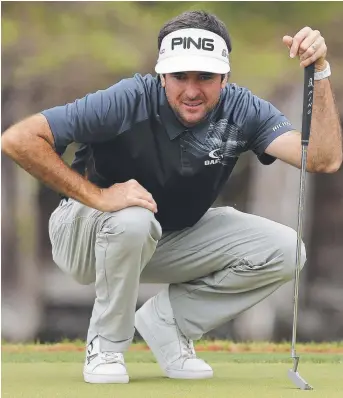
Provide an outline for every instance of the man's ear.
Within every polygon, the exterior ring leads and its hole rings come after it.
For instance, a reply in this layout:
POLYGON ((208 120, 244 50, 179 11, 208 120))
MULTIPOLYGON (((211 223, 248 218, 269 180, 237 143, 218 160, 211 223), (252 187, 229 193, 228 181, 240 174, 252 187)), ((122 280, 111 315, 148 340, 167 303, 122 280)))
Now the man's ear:
POLYGON ((228 81, 230 73, 226 73, 228 74, 225 74, 223 80, 222 78, 221 87, 223 89, 225 87, 228 81))
POLYGON ((161 74, 160 76, 162 87, 165 87, 165 83, 166 84, 164 75, 161 74))

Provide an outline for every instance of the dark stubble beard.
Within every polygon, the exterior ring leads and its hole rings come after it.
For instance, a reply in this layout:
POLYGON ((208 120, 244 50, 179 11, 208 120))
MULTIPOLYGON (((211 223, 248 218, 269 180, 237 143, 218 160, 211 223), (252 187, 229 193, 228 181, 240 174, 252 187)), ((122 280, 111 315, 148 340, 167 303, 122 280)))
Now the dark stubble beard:
POLYGON ((192 127, 197 125, 208 119, 208 118, 218 103, 219 99, 219 96, 218 99, 216 101, 209 105, 205 107, 206 111, 204 117, 200 119, 200 120, 194 123, 189 123, 185 120, 183 119, 182 115, 177 106, 170 105, 174 113, 178 119, 184 126, 188 127, 192 127))
POLYGON ((189 123, 185 120, 183 118, 180 111, 178 106, 172 105, 170 101, 169 102, 168 93, 166 89, 166 96, 170 106, 172 109, 174 113, 177 118, 184 126, 189 127, 195 126, 200 123, 207 119, 213 110, 217 105, 219 101, 220 96, 213 101, 212 103, 205 107, 206 111, 204 117, 200 120, 195 123, 189 123))

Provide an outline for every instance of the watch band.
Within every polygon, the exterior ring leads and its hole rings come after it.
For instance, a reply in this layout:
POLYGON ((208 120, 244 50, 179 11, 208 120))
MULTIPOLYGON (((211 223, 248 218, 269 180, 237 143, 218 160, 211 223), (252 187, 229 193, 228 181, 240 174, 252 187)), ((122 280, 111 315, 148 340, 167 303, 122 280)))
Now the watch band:
POLYGON ((326 61, 327 62, 327 66, 326 67, 323 71, 319 71, 314 73, 314 80, 321 80, 326 78, 330 76, 331 75, 331 71, 330 64, 326 61))

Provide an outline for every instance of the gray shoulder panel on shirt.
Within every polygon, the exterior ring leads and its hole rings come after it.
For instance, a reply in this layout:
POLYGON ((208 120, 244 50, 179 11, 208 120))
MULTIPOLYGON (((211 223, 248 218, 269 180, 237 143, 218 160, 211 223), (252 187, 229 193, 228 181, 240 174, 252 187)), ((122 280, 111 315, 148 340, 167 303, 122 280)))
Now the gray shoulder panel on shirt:
POLYGON ((91 93, 82 98, 75 100, 74 102, 48 109, 41 112, 47 119, 55 139, 55 146, 58 148, 64 148, 72 142, 81 143, 105 142, 109 140, 113 140, 115 136, 129 129, 135 123, 143 120, 149 117, 150 102, 152 98, 156 84, 156 79, 150 75, 142 76, 138 74, 131 78, 122 80, 109 88, 91 93))
POLYGON ((234 84, 228 84, 224 95, 223 112, 227 114, 230 118, 232 123, 238 126, 248 143, 246 150, 251 150, 257 154, 261 162, 265 164, 271 164, 275 159, 264 153, 265 149, 274 139, 288 131, 295 129, 285 115, 269 102, 255 95, 249 90, 234 84))

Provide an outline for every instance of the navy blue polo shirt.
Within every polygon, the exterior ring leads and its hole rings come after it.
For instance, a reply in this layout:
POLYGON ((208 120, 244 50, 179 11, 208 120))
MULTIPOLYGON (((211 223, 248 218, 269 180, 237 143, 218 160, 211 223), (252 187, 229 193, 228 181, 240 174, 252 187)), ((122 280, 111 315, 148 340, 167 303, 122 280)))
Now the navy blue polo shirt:
POLYGON ((113 184, 135 179, 151 193, 158 206, 158 212, 155 216, 164 230, 177 230, 194 225, 213 204, 232 171, 241 153, 252 150, 263 164, 271 164, 275 159, 264 153, 267 146, 278 136, 294 128, 284 115, 268 102, 255 96, 247 89, 230 83, 222 90, 218 104, 205 121, 191 128, 182 125, 170 107, 159 79, 150 75, 142 76, 137 74, 132 78, 125 79, 110 87, 90 94, 72 103, 46 110, 42 112, 47 119, 54 137, 56 150, 61 156, 68 145, 73 142, 80 144, 71 167, 100 187, 108 187, 113 184))

